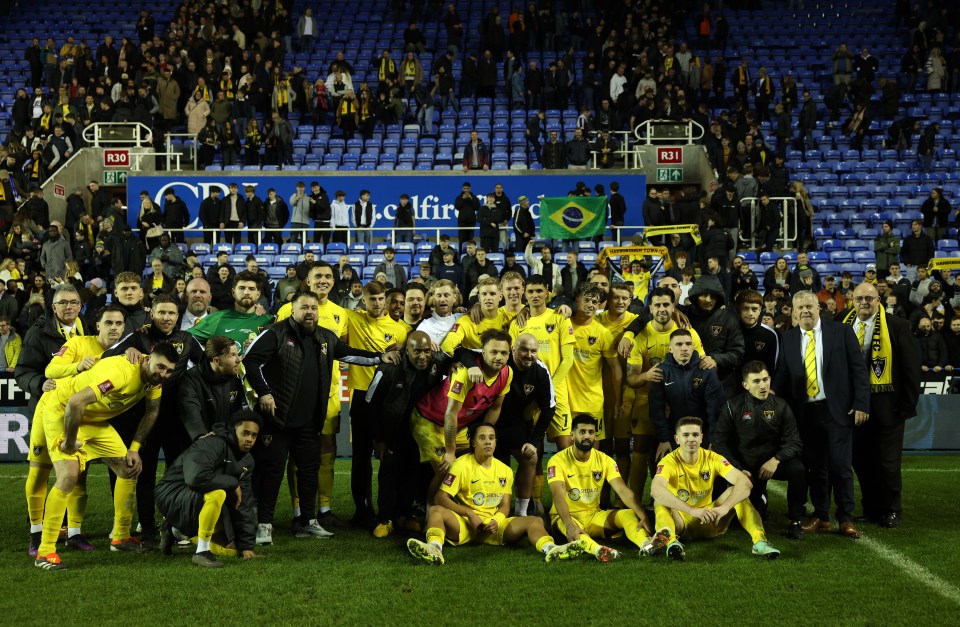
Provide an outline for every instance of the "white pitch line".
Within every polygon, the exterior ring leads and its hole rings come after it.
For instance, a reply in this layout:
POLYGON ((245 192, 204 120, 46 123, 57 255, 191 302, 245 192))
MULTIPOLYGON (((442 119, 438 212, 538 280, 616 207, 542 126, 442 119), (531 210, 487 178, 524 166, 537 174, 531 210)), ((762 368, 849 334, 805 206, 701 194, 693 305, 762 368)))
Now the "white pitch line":
MULTIPOLYGON (((861 529, 861 538, 856 542, 865 546, 877 554, 877 555, 914 579, 960 607, 960 589, 936 575, 910 558, 862 532, 861 529)), ((767 483, 768 491, 775 493, 782 497, 786 497, 786 489, 778 483, 767 483)), ((938 469, 914 469, 918 471, 941 471, 938 469)))

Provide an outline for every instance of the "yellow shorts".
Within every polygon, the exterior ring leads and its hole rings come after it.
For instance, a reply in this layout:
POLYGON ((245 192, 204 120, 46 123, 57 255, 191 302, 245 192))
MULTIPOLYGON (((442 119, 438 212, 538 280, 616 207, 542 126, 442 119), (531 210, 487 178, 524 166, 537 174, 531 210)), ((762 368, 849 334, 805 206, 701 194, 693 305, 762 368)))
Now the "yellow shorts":
MULTIPOLYGON (((420 462, 440 463, 445 453, 445 443, 443 427, 423 417, 416 408, 411 413, 411 430, 420 452, 420 462)), ((456 439, 456 448, 458 452, 468 450, 469 444, 466 427, 457 430, 456 439)))
MULTIPOLYGON (((709 539, 718 537, 726 533, 735 515, 728 515, 725 520, 721 519, 721 525, 703 523, 697 518, 693 517, 682 511, 674 510, 680 517, 684 523, 684 531, 678 535, 686 539, 709 539)), ((712 509, 714 504, 709 504, 706 509, 712 509)))
MULTIPOLYGON (((503 524, 499 526, 497 532, 492 534, 479 534, 471 530, 465 517, 455 513, 454 514, 459 524, 459 536, 455 539, 448 535, 446 537, 446 542, 454 546, 458 546, 471 543, 482 544, 487 544, 497 546, 502 546, 504 542, 503 537, 508 526, 514 519, 514 517, 506 518, 503 524)), ((482 519, 484 524, 488 523, 491 518, 482 519)))
POLYGON ((579 415, 585 414, 594 418, 597 422, 597 431, 596 440, 598 441, 606 439, 606 426, 605 413, 602 409, 598 411, 593 411, 571 410, 570 414, 571 416, 570 422, 572 423, 573 418, 579 415))
POLYGON ((59 447, 63 440, 64 435, 63 412, 57 405, 48 409, 43 416, 43 425, 49 457, 52 462, 74 460, 80 464, 80 471, 83 471, 88 463, 94 460, 104 458, 123 458, 127 453, 128 449, 115 429, 107 421, 82 423, 78 430, 77 438, 82 444, 81 449, 72 455, 68 455, 62 452, 59 447))
MULTIPOLYGON (((583 512, 576 514, 572 514, 572 517, 582 531, 592 538, 601 538, 605 537, 605 523, 609 516, 613 510, 601 510, 593 512, 583 512)), ((566 530, 562 520, 559 515, 551 514, 551 523, 558 528, 562 535, 566 535, 566 530)))
POLYGON ((625 392, 621 421, 618 424, 618 433, 615 437, 627 437, 631 435, 655 435, 656 431, 649 417, 648 393, 645 387, 625 392))
POLYGON ((321 431, 321 435, 335 435, 340 432, 342 404, 339 395, 339 386, 337 386, 336 394, 331 393, 328 400, 327 413, 321 431))
POLYGON ((555 390, 556 406, 554 415, 550 425, 546 428, 546 435, 549 441, 561 436, 569 436, 571 419, 569 407, 568 394, 566 380, 555 384, 555 390))

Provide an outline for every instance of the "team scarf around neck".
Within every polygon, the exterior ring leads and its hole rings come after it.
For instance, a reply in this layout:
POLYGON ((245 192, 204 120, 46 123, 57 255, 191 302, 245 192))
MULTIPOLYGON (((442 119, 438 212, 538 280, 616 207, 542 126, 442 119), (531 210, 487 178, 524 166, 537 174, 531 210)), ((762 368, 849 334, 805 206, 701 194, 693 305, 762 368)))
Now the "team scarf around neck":
MULTIPOLYGON (((872 393, 895 391, 892 378, 892 346, 884 309, 880 306, 875 317, 873 335, 871 342, 870 366, 870 385, 872 393)), ((845 317, 844 322, 852 327, 857 319, 856 310, 853 310, 845 317)))

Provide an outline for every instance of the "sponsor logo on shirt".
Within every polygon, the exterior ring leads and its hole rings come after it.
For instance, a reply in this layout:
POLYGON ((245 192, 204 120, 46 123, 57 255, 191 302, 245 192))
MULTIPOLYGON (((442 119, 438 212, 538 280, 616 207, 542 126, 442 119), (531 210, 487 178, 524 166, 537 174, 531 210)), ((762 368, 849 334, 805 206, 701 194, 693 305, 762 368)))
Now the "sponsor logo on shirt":
POLYGON ((109 392, 114 389, 114 386, 110 380, 106 380, 97 386, 101 393, 101 394, 105 394, 109 392))
POLYGON ((455 479, 455 475, 450 473, 448 473, 443 482, 444 485, 448 486, 448 487, 453 485, 455 479))
POLYGON ((688 501, 689 497, 690 496, 688 491, 684 489, 680 489, 677 493, 677 498, 684 502, 688 501))
POLYGON ((576 488, 572 488, 568 493, 568 497, 573 501, 577 501, 581 499, 581 494, 580 490, 576 488))
POLYGON ((741 419, 744 421, 751 421, 752 419, 752 412, 747 411, 742 414, 741 419))

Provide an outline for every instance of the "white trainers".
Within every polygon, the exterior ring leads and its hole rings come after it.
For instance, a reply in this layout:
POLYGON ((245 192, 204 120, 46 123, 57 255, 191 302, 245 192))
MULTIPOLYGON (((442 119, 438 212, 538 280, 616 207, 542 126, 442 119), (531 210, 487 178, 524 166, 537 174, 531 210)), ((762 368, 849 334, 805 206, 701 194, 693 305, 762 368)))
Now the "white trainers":
POLYGON ((272 545, 272 524, 257 524, 256 540, 255 541, 256 545, 272 545))
POLYGON ((442 552, 439 548, 432 544, 424 542, 412 538, 407 541, 407 546, 408 550, 414 557, 436 565, 440 565, 444 564, 444 558, 442 552))
POLYGON ((555 545, 545 553, 545 561, 549 563, 556 560, 563 560, 576 558, 585 552, 584 544, 582 540, 575 541, 560 545, 555 545))
POLYGON ((331 538, 334 534, 326 530, 318 523, 317 519, 311 519, 306 526, 302 525, 298 526, 295 532, 295 537, 300 538, 331 538))

